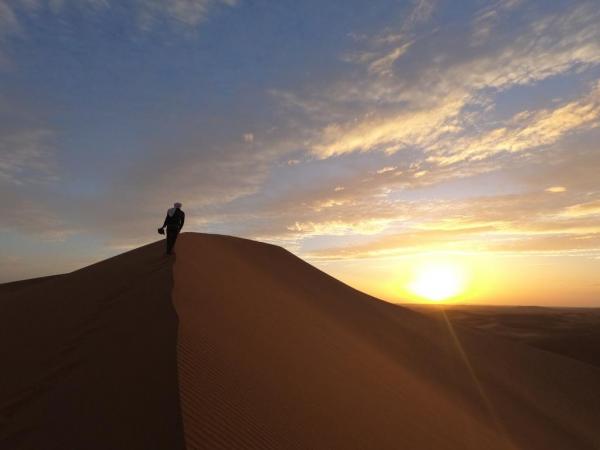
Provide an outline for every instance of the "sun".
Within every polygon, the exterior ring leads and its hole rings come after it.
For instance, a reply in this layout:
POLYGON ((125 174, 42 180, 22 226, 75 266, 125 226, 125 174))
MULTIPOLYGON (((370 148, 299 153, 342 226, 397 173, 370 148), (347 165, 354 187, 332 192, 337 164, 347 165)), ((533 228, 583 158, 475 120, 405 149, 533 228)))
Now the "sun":
POLYGON ((442 301, 456 296, 462 293, 465 288, 465 277, 464 270, 458 266, 448 263, 427 263, 417 268, 413 279, 408 287, 410 291, 419 296, 432 301, 442 301))

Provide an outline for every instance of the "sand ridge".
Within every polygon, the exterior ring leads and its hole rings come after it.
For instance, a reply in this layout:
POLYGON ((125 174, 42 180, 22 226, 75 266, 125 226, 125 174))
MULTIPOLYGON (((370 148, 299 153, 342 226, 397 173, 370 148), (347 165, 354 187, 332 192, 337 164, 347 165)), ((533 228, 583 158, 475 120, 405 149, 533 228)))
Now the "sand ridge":
POLYGON ((177 243, 175 258, 166 258, 162 241, 142 247, 69 274, 0 286, 0 354, 3 362, 0 387, 0 449, 40 450, 265 449, 483 449, 580 450, 600 448, 600 370, 588 364, 452 324, 443 314, 432 317, 372 298, 330 277, 280 247, 227 236, 183 232, 177 243))

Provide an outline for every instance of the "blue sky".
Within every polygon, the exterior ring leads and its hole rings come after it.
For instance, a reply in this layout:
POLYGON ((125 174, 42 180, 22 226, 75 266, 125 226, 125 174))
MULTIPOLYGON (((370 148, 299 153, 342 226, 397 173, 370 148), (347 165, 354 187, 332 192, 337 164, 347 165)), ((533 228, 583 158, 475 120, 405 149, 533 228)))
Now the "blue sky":
MULTIPOLYGON (((66 271, 156 239, 155 230, 172 201, 183 201, 190 231, 228 233, 278 243, 355 286, 394 301, 410 295, 393 281, 394 273, 409 272, 411 258, 457 251, 475 265, 477 259, 500 262, 504 282, 520 287, 520 277, 510 273, 511 259, 560 265, 581 288, 575 298, 557 284, 556 296, 523 294, 519 302, 600 304, 600 288, 592 277, 600 268, 600 63, 600 14, 595 1, 474 0, 457 3, 446 0, 358 1, 132 0, 0 0, 0 179, 3 213, 0 222, 0 282, 66 271)), ((482 294, 471 301, 486 301, 482 294)))

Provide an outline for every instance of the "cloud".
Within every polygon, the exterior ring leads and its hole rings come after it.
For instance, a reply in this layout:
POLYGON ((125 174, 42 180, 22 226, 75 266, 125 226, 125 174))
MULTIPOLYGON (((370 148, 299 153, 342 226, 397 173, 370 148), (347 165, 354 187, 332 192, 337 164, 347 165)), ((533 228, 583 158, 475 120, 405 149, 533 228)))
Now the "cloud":
MULTIPOLYGON (((356 245, 346 245, 338 247, 322 248, 308 253, 307 257, 314 260, 326 260, 345 259, 368 258, 386 256, 419 250, 433 249, 438 250, 461 250, 462 239, 490 231, 493 231, 493 227, 483 225, 479 227, 474 227, 451 229, 411 230, 404 232, 379 236, 369 242, 356 245)), ((469 249, 473 252, 473 247, 471 243, 469 249)))
MULTIPOLYGON (((327 75, 286 92, 277 78, 267 100, 276 101, 277 125, 268 116, 240 109, 223 121, 191 117, 188 123, 211 123, 200 131, 168 129, 162 143, 155 135, 138 144, 145 149, 143 156, 110 172, 99 193, 83 194, 66 182, 60 192, 31 188, 17 183, 49 183, 58 175, 53 161, 54 135, 41 127, 1 136, 0 175, 3 184, 2 203, 15 213, 2 219, 2 227, 57 239, 79 232, 106 239, 111 248, 128 248, 154 237, 164 211, 175 200, 182 201, 194 230, 224 232, 279 242, 315 258, 365 257, 431 248, 478 251, 597 251, 597 203, 599 85, 569 91, 554 103, 529 104, 515 89, 564 76, 573 87, 582 88, 600 62, 599 12, 588 4, 539 18, 528 15, 514 27, 505 27, 514 9, 507 1, 493 3, 463 30, 430 25, 436 13, 434 1, 414 2, 398 26, 352 42, 361 47, 339 52, 347 56, 342 67, 327 67, 327 75), (475 26, 493 31, 496 39, 487 39, 475 26), (587 147, 577 145, 587 132, 587 147), (519 193, 506 195, 505 184, 519 193)), ((131 11, 143 30, 150 31, 166 24, 193 31, 218 5, 233 6, 232 1, 139 1, 131 11)), ((87 2, 86 11, 109 15, 115 1, 87 2)), ((56 15, 75 5, 71 0, 54 1, 56 15)))
MULTIPOLYGON (((452 166, 433 166, 424 171, 422 165, 405 162, 400 155, 394 159, 396 169, 383 172, 394 176, 382 176, 372 169, 369 176, 359 170, 351 176, 335 179, 324 179, 299 191, 282 193, 278 200, 261 206, 259 210, 265 221, 256 220, 256 212, 236 217, 247 224, 246 235, 296 246, 298 252, 307 258, 332 259, 360 258, 439 249, 465 252, 520 252, 585 254, 599 252, 594 239, 586 237, 600 232, 598 213, 597 172, 600 162, 594 135, 589 135, 589 146, 577 138, 561 144, 555 143, 543 154, 535 154, 525 159, 507 161, 490 169, 485 161, 460 162, 452 166), (482 186, 494 182, 497 177, 503 182, 499 187, 517 187, 524 192, 508 195, 482 193, 482 186), (464 177, 459 198, 435 199, 439 192, 450 193, 455 190, 449 180, 464 177), (330 235, 331 240, 319 250, 306 250, 300 243, 311 242, 312 237, 330 235), (369 243, 334 245, 334 241, 345 236, 356 236, 368 239, 369 243), (561 195, 547 191, 549 179, 555 179, 559 186, 570 186, 561 195), (371 235, 365 225, 371 221, 379 226, 377 233, 371 235), (489 173, 489 179, 472 176, 483 172, 489 173), (423 200, 404 200, 415 195, 423 200), (344 190, 335 190, 335 186, 344 186, 344 190)), ((332 159, 319 162, 328 166, 340 163, 332 159)))
MULTIPOLYGON (((206 19, 211 8, 222 5, 231 7, 237 5, 237 0, 133 0, 131 12, 135 17, 140 30, 147 31, 164 22, 174 25, 183 26, 184 29, 193 29, 206 19)), ((119 0, 15 0, 9 5, 5 0, 1 0, 0 5, 0 39, 3 34, 14 33, 23 29, 18 14, 32 15, 46 8, 55 14, 61 14, 68 8, 76 8, 88 14, 94 14, 105 11, 113 11, 121 6, 119 0)))
POLYGON ((414 30, 421 24, 428 22, 432 15, 437 1, 435 0, 413 0, 410 9, 403 19, 401 25, 398 30, 393 30, 387 29, 370 39, 365 36, 361 39, 368 42, 372 48, 368 50, 350 52, 341 57, 345 61, 368 65, 368 73, 380 77, 389 77, 393 75, 393 69, 394 65, 408 50, 414 44, 414 30))
POLYGON ((5 45, 10 38, 21 33, 21 27, 16 12, 6 0, 0 0, 0 69, 7 68, 10 64, 10 60, 6 53, 5 45))
MULTIPOLYGON (((399 225, 397 221, 389 220, 386 224, 387 233, 380 233, 365 243, 320 248, 306 253, 309 258, 321 260, 368 258, 431 250, 475 253, 479 252, 538 253, 572 253, 593 255, 600 253, 600 225, 595 218, 600 214, 600 202, 596 201, 564 208, 561 202, 545 199, 538 193, 489 198, 474 198, 459 202, 443 202, 437 201, 427 204, 413 204, 411 208, 405 208, 401 232, 390 232, 399 225)), ((342 223, 337 226, 343 230, 342 223)))
POLYGON ((68 9, 76 9, 88 16, 94 16, 104 12, 109 12, 113 15, 119 12, 126 10, 132 15, 137 25, 132 33, 149 32, 161 25, 168 24, 172 30, 180 32, 185 35, 193 34, 196 28, 207 19, 210 10, 219 5, 231 7, 237 5, 237 0, 133 0, 125 10, 119 0, 0 0, 0 70, 5 70, 12 67, 13 61, 10 56, 10 41, 16 37, 27 39, 28 33, 27 26, 34 23, 45 9, 56 15, 62 14, 68 9))
POLYGON ((545 189, 546 192, 555 193, 562 193, 567 191, 567 189, 563 186, 552 186, 545 189))
MULTIPOLYGON (((56 13, 60 12, 64 8, 70 6, 76 6, 80 8, 90 8, 96 11, 111 7, 111 0, 79 0, 75 2, 74 0, 50 0, 48 3, 51 10, 56 13)), ((29 3, 29 10, 38 10, 42 8, 44 4, 44 1, 28 0, 21 0, 21 3, 25 4, 29 3)))
POLYGON ((583 235, 560 234, 558 233, 553 235, 529 237, 502 241, 490 244, 488 248, 490 251, 503 252, 509 252, 523 254, 529 253, 556 254, 588 254, 592 256, 600 252, 600 233, 591 233, 583 235))
POLYGON ((58 196, 55 196, 43 189, 36 189, 32 191, 23 186, 3 185, 0 191, 0 201, 3 205, 3 209, 9 213, 3 215, 0 221, 0 231, 13 231, 23 236, 27 236, 46 241, 63 241, 67 238, 81 231, 81 225, 72 219, 77 213, 77 204, 70 205, 58 196))
POLYGON ((43 183, 57 180, 57 169, 53 158, 54 154, 53 140, 55 134, 49 129, 29 129, 9 132, 5 131, 0 135, 0 182, 18 185, 37 183, 43 183))
POLYGON ((483 45, 492 35, 492 33, 507 13, 519 6, 523 2, 520 0, 498 0, 486 6, 476 13, 473 19, 472 24, 473 32, 472 30, 471 45, 483 45))
MULTIPOLYGON (((320 160, 374 151, 391 155, 403 153, 396 161, 394 177, 373 177, 357 174, 355 178, 336 179, 335 184, 345 186, 344 195, 333 202, 312 189, 304 193, 304 200, 298 195, 285 197, 295 206, 293 214, 279 209, 281 216, 303 224, 318 223, 323 231, 334 219, 336 235, 352 234, 353 224, 366 220, 384 220, 386 232, 405 223, 421 224, 454 216, 461 211, 467 223, 481 223, 492 228, 464 230, 465 247, 484 249, 487 235, 494 232, 498 240, 507 240, 506 234, 512 232, 530 242, 532 233, 568 233, 561 248, 567 248, 572 236, 593 231, 591 224, 557 221, 556 216, 566 205, 538 197, 530 201, 527 195, 518 201, 489 198, 468 202, 466 207, 440 208, 439 204, 416 205, 387 200, 386 196, 406 189, 417 190, 456 178, 468 178, 484 173, 525 169, 521 175, 539 191, 546 189, 549 178, 574 188, 566 198, 573 203, 580 189, 594 184, 594 169, 598 163, 592 150, 583 155, 559 146, 575 134, 593 130, 598 124, 598 84, 580 98, 556 102, 544 108, 526 108, 506 118, 493 117, 495 98, 516 86, 532 85, 555 75, 571 76, 598 64, 600 55, 599 34, 597 27, 598 12, 586 4, 568 12, 539 19, 518 33, 493 41, 496 47, 465 57, 432 59, 427 67, 419 67, 419 76, 412 79, 393 67, 399 59, 384 67, 392 76, 380 77, 370 64, 391 54, 389 49, 379 52, 372 48, 350 62, 366 67, 365 77, 339 81, 318 92, 318 96, 303 95, 295 106, 305 110, 313 122, 334 117, 308 140, 308 150, 320 160), (537 156, 530 152, 542 148, 548 156, 537 156), (308 205, 331 205, 316 209, 308 205)), ((266 227, 251 232, 280 239, 283 235, 278 217, 266 227)), ((412 231, 397 241, 398 245, 415 246, 417 236, 412 231)), ((384 44, 405 45, 400 35, 387 34, 384 44)), ((312 236, 310 226, 294 230, 299 240, 312 236)), ((441 233, 430 245, 445 245, 445 240, 453 238, 441 233)), ((379 251, 393 250, 393 243, 385 238, 379 251)), ((405 51, 420 51, 412 45, 405 51)), ((505 11, 515 6, 507 3, 505 11)))
POLYGON ((325 158, 357 151, 370 151, 375 150, 393 153, 410 146, 416 146, 427 147, 432 145, 443 136, 454 131, 455 125, 451 119, 457 115, 465 104, 464 97, 450 98, 433 108, 405 111, 396 114, 390 117, 381 117, 374 113, 358 122, 328 124, 322 131, 318 142, 311 146, 312 152, 320 158, 325 158))
POLYGON ((570 133, 598 127, 600 123, 600 81, 594 87, 589 94, 578 100, 567 103, 554 109, 545 109, 538 111, 525 111, 517 114, 502 127, 494 129, 480 136, 469 136, 448 142, 440 142, 428 150, 439 154, 428 159, 444 165, 467 159, 471 160, 484 159, 501 152, 515 153, 534 149, 552 144, 570 133), (440 152, 439 147, 445 149, 440 152))
MULTIPOLYGON (((120 245, 143 242, 153 238, 166 210, 175 200, 182 201, 190 218, 206 217, 216 221, 224 208, 231 202, 257 192, 267 176, 274 154, 281 154, 277 142, 268 142, 256 150, 238 138, 235 142, 224 143, 204 132, 182 128, 178 130, 175 141, 169 136, 161 138, 154 136, 148 140, 143 157, 132 164, 114 164, 110 173, 103 174, 100 188, 80 190, 81 182, 85 185, 85 178, 79 173, 63 176, 62 170, 57 164, 55 153, 63 140, 48 129, 21 127, 19 132, 0 129, 0 201, 10 213, 0 218, 0 229, 15 230, 44 239, 62 239, 77 234, 109 239, 108 245, 120 245)), ((198 226, 199 220, 189 220, 189 227, 198 226)), ((201 228, 206 229, 206 221, 201 228)))
POLYGON ((324 235, 331 236, 343 236, 355 234, 366 235, 372 235, 380 233, 387 227, 388 221, 382 220, 375 219, 371 220, 366 220, 355 222, 349 222, 340 220, 336 221, 316 222, 296 222, 292 225, 288 226, 287 229, 294 234, 299 234, 304 237, 313 236, 320 236, 324 235))
POLYGON ((376 171, 377 174, 383 174, 388 172, 392 172, 396 170, 398 168, 395 166, 386 166, 376 171))
POLYGON ((412 42, 406 42, 400 46, 396 47, 388 53, 376 59, 369 64, 368 71, 373 74, 376 74, 380 76, 387 76, 392 75, 393 71, 393 65, 400 57, 406 53, 412 44, 412 42))
POLYGON ((427 21, 431 16, 434 10, 436 0, 413 0, 413 8, 408 16, 404 26, 407 27, 411 27, 423 22, 427 21))
POLYGON ((235 0, 137 0, 137 10, 140 27, 145 30, 153 28, 155 24, 163 19, 189 27, 195 27, 206 19, 209 9, 213 6, 221 4, 228 6, 233 6, 238 2, 235 0))
MULTIPOLYGON (((531 241, 534 237, 566 235, 564 249, 571 240, 566 237, 582 236, 599 231, 596 217, 591 214, 597 186, 597 173, 600 162, 600 155, 597 151, 597 133, 567 137, 565 142, 551 144, 543 153, 533 153, 518 159, 510 158, 512 154, 499 154, 486 160, 466 160, 444 166, 430 165, 419 160, 412 162, 407 153, 387 156, 350 154, 341 159, 334 158, 309 162, 293 170, 312 172, 319 165, 319 173, 329 173, 343 165, 343 177, 319 177, 308 183, 293 184, 286 175, 286 188, 263 195, 264 187, 256 193, 261 203, 239 203, 235 209, 223 208, 215 223, 226 224, 232 222, 244 225, 235 231, 246 236, 283 244, 308 257, 313 257, 313 250, 306 251, 301 242, 310 242, 316 236, 329 236, 334 240, 349 236, 374 238, 379 233, 382 239, 377 248, 367 247, 357 249, 346 243, 339 258, 352 258, 436 248, 448 248, 459 251, 486 251, 492 249, 499 251, 501 242, 514 243, 523 240, 531 241), (487 184, 498 184, 498 179, 502 180, 498 190, 518 188, 522 193, 509 195, 485 194, 487 184), (546 191, 549 180, 555 180, 557 186, 568 186, 569 190, 560 195, 546 191), (461 195, 447 200, 433 200, 442 192, 442 197, 455 191, 461 195), (387 240, 399 229, 404 230, 397 240, 387 240), (367 224, 377 224, 377 234, 371 233, 367 224), (461 178, 459 191, 450 183, 461 178), (378 169, 396 167, 379 174, 378 169), (460 234, 448 234, 454 230, 461 230, 460 234), (423 200, 405 200, 415 196, 423 200), (572 217, 565 217, 565 211, 569 211, 572 217)), ((328 243, 319 257, 330 258, 339 251, 328 243)), ((577 239, 577 247, 585 247, 581 240, 577 239)))
POLYGON ((600 200, 596 200, 588 202, 574 205, 570 206, 564 210, 561 214, 561 216, 578 218, 579 217, 600 216, 600 200))
MULTIPOLYGON (((453 81, 462 80, 462 84, 472 89, 494 88, 502 90, 517 85, 527 85, 574 69, 581 70, 600 64, 600 32, 597 26, 600 14, 593 3, 583 3, 562 14, 557 13, 533 21, 524 32, 520 34, 510 43, 495 49, 486 47, 484 54, 462 64, 451 67, 447 74, 453 81)), ((502 36, 498 36, 498 41, 502 43, 502 36)))
POLYGON ((1 0, 0 3, 0 38, 1 38, 9 34, 18 32, 20 29, 20 25, 15 12, 11 6, 5 0, 1 0))
MULTIPOLYGON (((359 81, 341 81, 326 88, 316 96, 303 99, 297 106, 304 107, 311 118, 336 117, 311 137, 309 148, 314 155, 324 158, 356 152, 379 151, 393 153, 406 148, 417 147, 426 151, 440 146, 451 138, 458 138, 474 127, 486 128, 485 113, 493 109, 493 98, 516 86, 530 85, 554 76, 585 70, 600 64, 600 12, 588 2, 564 13, 549 15, 536 20, 517 32, 498 36, 493 45, 481 50, 475 49, 454 55, 454 48, 446 48, 447 56, 441 53, 425 64, 425 60, 411 60, 411 67, 395 67, 399 55, 421 51, 416 45, 403 42, 390 50, 369 50, 370 57, 356 63, 359 69, 366 64, 364 75, 359 81), (327 114, 320 114, 319 109, 324 102, 327 114)), ((573 102, 556 111, 541 111, 535 116, 516 116, 515 119, 525 119, 533 125, 517 132, 514 123, 506 123, 507 129, 500 127, 489 132, 486 137, 491 145, 496 140, 510 140, 511 150, 525 149, 526 145, 540 146, 554 141, 569 131, 590 125, 596 119, 597 89, 590 98, 573 102)), ((443 29, 433 41, 443 47, 443 29)), ((482 154, 487 152, 480 148, 471 150, 482 154)))
MULTIPOLYGON (((157 24, 165 20, 172 23, 180 24, 186 27, 195 27, 207 18, 210 8, 220 4, 228 6, 233 6, 238 2, 235 0, 134 0, 133 3, 139 26, 143 30, 150 30, 157 24)), ((50 8, 55 12, 59 12, 67 7, 79 7, 86 6, 91 9, 97 11, 114 8, 119 2, 115 0, 50 0, 50 8)), ((25 4, 25 0, 20 1, 25 4)))

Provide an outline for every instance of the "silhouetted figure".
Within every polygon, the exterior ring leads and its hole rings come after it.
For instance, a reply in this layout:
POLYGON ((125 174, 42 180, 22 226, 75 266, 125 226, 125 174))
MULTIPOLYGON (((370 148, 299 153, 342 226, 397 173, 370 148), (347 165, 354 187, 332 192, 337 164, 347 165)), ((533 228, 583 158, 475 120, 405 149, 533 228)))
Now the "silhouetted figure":
POLYGON ((184 224, 185 218, 185 213, 181 209, 181 203, 177 202, 174 203, 174 207, 169 209, 163 225, 159 230, 159 234, 164 234, 164 228, 167 227, 166 250, 166 254, 171 254, 176 240, 179 233, 184 224))

